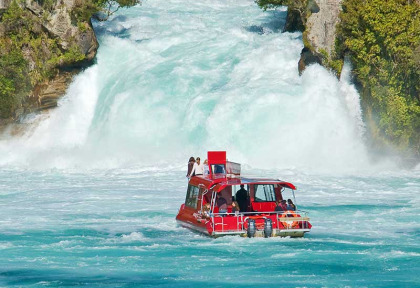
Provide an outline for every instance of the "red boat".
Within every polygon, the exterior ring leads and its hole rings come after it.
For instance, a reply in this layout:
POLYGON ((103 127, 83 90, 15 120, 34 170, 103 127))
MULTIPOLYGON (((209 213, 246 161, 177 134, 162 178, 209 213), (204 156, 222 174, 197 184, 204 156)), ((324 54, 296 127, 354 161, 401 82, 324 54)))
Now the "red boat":
POLYGON ((278 208, 276 204, 282 201, 286 191, 295 198, 294 192, 296 188, 293 184, 276 179, 268 179, 241 177, 241 164, 226 161, 226 151, 208 151, 208 162, 209 174, 191 177, 189 181, 185 203, 181 205, 176 221, 182 226, 205 234, 214 237, 229 235, 238 235, 250 237, 269 237, 280 236, 303 237, 312 227, 305 211, 298 210, 296 206, 287 206, 290 210, 278 208), (233 211, 237 205, 241 211, 233 211))

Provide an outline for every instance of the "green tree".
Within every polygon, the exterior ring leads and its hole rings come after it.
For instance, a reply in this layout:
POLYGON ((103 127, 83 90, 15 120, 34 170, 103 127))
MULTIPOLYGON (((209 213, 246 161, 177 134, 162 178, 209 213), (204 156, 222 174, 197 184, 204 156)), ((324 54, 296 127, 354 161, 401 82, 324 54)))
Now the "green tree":
POLYGON ((23 97, 29 90, 31 88, 28 75, 26 69, 27 64, 20 50, 14 49, 6 51, 4 45, 0 50, 2 57, 0 57, 0 118, 8 118, 14 116, 14 111, 20 107, 23 97))
MULTIPOLYGON (((24 0, 13 0, 8 8, 0 17, 1 24, 4 29, 4 33, 0 38, 0 118, 9 118, 15 116, 21 107, 28 107, 27 103, 31 101, 28 97, 32 88, 55 76, 62 67, 74 65, 85 60, 86 56, 76 44, 64 49, 59 44, 59 39, 50 37, 42 28, 51 12, 60 2, 56 0, 36 0, 43 7, 42 16, 37 16, 29 10, 25 9, 24 0)), ((140 4, 140 0, 74 0, 75 6, 71 12, 72 24, 77 26, 83 33, 83 29, 89 29, 89 24, 91 17, 96 17, 101 20, 105 20, 119 9, 129 7, 140 4)))
POLYGON ((121 8, 126 8, 134 6, 138 4, 142 4, 140 0, 94 0, 93 2, 100 8, 99 11, 103 13, 103 14, 96 13, 92 15, 97 19, 101 21, 103 21, 107 20, 110 16, 116 12, 121 8), (103 15, 104 14, 105 18, 103 15))
POLYGON ((370 117, 378 127, 379 137, 394 144, 403 150, 411 147, 420 155, 420 60, 420 5, 413 1, 401 0, 369 0, 365 1, 351 0, 343 0, 342 5, 341 21, 337 30, 337 52, 342 58, 345 54, 350 55, 356 77, 363 87, 362 100, 367 111, 372 111, 370 117))

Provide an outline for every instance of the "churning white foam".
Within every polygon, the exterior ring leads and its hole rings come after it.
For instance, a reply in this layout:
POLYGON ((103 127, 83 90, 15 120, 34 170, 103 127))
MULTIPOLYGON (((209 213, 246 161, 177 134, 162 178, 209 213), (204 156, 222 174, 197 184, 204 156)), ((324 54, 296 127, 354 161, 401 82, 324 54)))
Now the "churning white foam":
POLYGON ((183 163, 192 155, 204 156, 207 150, 227 150, 230 159, 257 167, 297 168, 329 171, 356 170, 369 164, 362 138, 363 130, 358 94, 350 81, 349 68, 345 67, 340 81, 333 75, 318 65, 311 65, 300 78, 296 66, 303 46, 300 33, 281 33, 279 17, 285 17, 284 11, 261 11, 252 0, 244 2, 230 1, 208 1, 183 5, 173 1, 162 3, 158 1, 145 2, 143 6, 121 11, 108 22, 95 24, 101 44, 95 65, 77 76, 57 108, 30 133, 0 141, 0 165, 23 165, 47 167, 79 167, 96 168, 175 163, 183 163))

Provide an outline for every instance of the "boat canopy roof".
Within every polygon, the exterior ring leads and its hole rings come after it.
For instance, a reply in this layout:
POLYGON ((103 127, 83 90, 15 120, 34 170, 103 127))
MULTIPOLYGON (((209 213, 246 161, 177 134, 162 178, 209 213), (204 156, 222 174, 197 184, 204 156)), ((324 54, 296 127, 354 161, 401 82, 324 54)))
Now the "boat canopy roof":
POLYGON ((239 185, 244 184, 244 185, 255 184, 275 184, 285 188, 288 188, 296 191, 296 187, 291 183, 276 179, 245 177, 241 176, 237 177, 231 177, 224 175, 200 175, 192 177, 189 183, 196 186, 203 185, 208 189, 218 192, 222 190, 227 186, 239 185))

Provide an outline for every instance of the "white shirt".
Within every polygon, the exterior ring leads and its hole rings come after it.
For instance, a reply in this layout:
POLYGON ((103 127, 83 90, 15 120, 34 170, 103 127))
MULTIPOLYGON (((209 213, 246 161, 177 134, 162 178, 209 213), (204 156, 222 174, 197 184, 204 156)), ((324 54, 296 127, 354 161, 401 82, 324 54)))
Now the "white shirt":
POLYGON ((194 163, 193 169, 191 170, 191 174, 188 176, 191 177, 194 173, 195 171, 195 175, 199 175, 204 173, 204 165, 202 164, 198 165, 197 163, 194 163))

